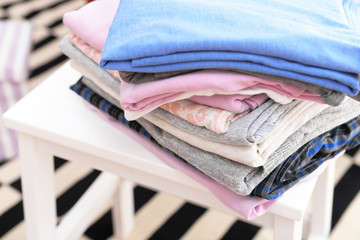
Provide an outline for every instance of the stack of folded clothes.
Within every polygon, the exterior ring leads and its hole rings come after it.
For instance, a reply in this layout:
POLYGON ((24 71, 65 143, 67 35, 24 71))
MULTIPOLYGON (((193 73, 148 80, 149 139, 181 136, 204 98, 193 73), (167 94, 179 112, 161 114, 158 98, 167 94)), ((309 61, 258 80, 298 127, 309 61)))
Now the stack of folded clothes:
MULTIPOLYGON (((165 161, 172 159, 173 165, 186 163, 185 168, 206 179, 208 187, 226 204, 247 218, 252 218, 262 214, 285 192, 297 183, 319 174, 329 161, 345 150, 357 146, 360 140, 359 64, 360 60, 360 40, 359 1, 348 0, 341 4, 336 1, 320 1, 315 4, 311 1, 293 2, 278 0, 270 4, 262 1, 253 2, 225 1, 167 1, 161 0, 140 2, 125 0, 99 0, 90 3, 78 10, 66 13, 62 21, 71 31, 58 45, 71 60, 72 66, 84 76, 70 88, 98 109, 116 119, 118 125, 123 124, 143 135, 142 144, 150 140, 166 152, 165 161), (256 204, 261 210, 255 213, 239 210, 239 204, 250 210, 256 204), (219 189, 227 194, 219 193, 219 189)), ((116 121, 103 116, 114 125, 116 121)))

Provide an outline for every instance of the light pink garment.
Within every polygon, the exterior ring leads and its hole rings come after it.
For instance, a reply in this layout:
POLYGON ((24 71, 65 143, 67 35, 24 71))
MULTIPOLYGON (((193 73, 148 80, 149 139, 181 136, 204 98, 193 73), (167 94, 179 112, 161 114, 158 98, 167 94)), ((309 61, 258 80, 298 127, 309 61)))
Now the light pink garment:
POLYGON ((189 99, 194 102, 214 107, 219 108, 225 109, 231 112, 237 113, 241 113, 248 110, 256 108, 266 101, 269 97, 265 94, 259 94, 251 96, 238 94, 236 95, 221 95, 217 94, 210 97, 204 96, 194 96, 189 99))
POLYGON ((173 100, 182 96, 186 99, 199 94, 198 91, 209 96, 220 93, 224 95, 241 94, 241 92, 253 87, 267 89, 287 97, 308 100, 320 103, 324 103, 319 95, 308 91, 302 88, 283 82, 275 81, 231 71, 207 69, 176 76, 159 81, 146 82, 139 84, 133 84, 122 81, 121 88, 121 100, 124 110, 136 112, 143 111, 173 100))
POLYGON ((79 9, 74 11, 70 11, 64 14, 63 19, 63 24, 72 31, 75 34, 95 48, 102 50, 104 46, 108 33, 110 27, 115 14, 119 4, 119 0, 98 0, 89 3, 85 5, 79 9))
MULTIPOLYGON (((257 197, 251 197, 239 195, 233 192, 224 186, 197 170, 176 158, 160 148, 149 140, 145 138, 128 127, 118 122, 108 115, 86 102, 85 101, 86 106, 99 114, 110 124, 119 130, 125 133, 137 141, 142 145, 158 156, 160 158, 166 163, 185 174, 205 187, 211 192, 222 202, 231 209, 245 218, 250 220, 265 214, 274 203, 282 197, 280 197, 274 200, 269 200, 257 197)), ((313 179, 322 173, 331 161, 331 160, 326 161, 311 174, 301 181, 302 182, 313 179)), ((336 158, 342 154, 338 154, 336 158)))

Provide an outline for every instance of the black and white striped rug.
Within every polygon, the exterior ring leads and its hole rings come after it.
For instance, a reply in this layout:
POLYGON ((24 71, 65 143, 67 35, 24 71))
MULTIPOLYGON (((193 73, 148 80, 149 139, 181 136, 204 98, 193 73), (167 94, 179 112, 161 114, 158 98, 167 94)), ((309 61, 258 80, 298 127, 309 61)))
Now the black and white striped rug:
MULTIPOLYGON (((219 212, 190 204, 179 198, 163 193, 158 193, 137 185, 135 189, 135 203, 136 214, 135 221, 136 227, 128 239, 167 239, 197 239, 254 239, 258 240, 272 239, 272 233, 271 229, 257 227, 237 220, 233 217, 219 212)), ((33 50, 30 57, 30 64, 31 74, 29 80, 30 87, 34 88, 67 60, 57 46, 58 40, 69 31, 62 25, 62 17, 65 12, 81 7, 87 1, 83 0, 74 0, 70 1, 62 0, 0 0, 0 19, 27 19, 33 22, 34 26, 33 43, 33 50)), ((360 150, 356 149, 346 153, 337 163, 331 239, 344 239, 351 240, 360 239, 360 229, 358 225, 358 216, 360 216, 360 150)), ((25 229, 22 202, 19 161, 15 158, 0 164, 0 239, 7 240, 25 239, 25 229)), ((96 178, 100 173, 90 168, 55 157, 57 210, 58 218, 63 217, 79 197, 96 178)), ((105 206, 102 214, 85 233, 81 239, 113 239, 110 206, 105 206)))

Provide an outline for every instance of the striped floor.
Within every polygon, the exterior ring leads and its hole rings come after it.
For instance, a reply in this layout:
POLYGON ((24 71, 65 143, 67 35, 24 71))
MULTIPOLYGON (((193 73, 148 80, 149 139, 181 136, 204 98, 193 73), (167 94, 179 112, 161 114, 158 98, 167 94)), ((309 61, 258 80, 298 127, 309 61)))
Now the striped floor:
MULTIPOLYGON (((237 220, 233 217, 220 212, 193 205, 171 195, 155 192, 137 185, 135 189, 135 206, 136 212, 135 223, 136 227, 128 239, 138 240, 143 239, 180 239, 184 240, 215 239, 253 239, 260 240, 272 239, 272 233, 271 229, 257 227, 237 220)), ((64 12, 78 8, 84 4, 85 0, 34 0, 30 1, 10 0, 0 0, 0 19, 28 19, 34 23, 33 49, 30 59, 31 76, 29 82, 31 88, 35 87, 55 70, 64 63, 67 59, 56 46, 59 39, 67 33, 67 29, 62 25, 62 16, 64 12)), ((358 220, 360 213, 360 150, 356 149, 349 152, 337 161, 336 174, 336 181, 331 235, 330 240, 360 240, 360 231, 358 220)), ((12 240, 25 239, 25 229, 23 212, 19 166, 19 161, 15 158, 0 164, 0 240, 12 240)), ((57 214, 60 220, 75 202, 100 173, 86 166, 64 160, 55 157, 57 210, 57 214)), ((103 212, 87 231, 81 239, 115 239, 112 234, 110 206, 104 206, 103 212)))

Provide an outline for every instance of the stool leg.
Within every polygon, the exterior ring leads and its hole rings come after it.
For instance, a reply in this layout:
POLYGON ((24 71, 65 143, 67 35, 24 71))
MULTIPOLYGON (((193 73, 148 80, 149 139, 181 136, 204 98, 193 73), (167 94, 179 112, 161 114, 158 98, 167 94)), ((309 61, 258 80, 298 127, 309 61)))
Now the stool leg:
POLYGON ((21 168, 21 179, 23 199, 26 228, 27 240, 47 240, 56 238, 56 207, 54 185, 54 163, 52 155, 38 151, 41 147, 37 145, 34 138, 24 134, 18 134, 19 148, 19 153, 21 168))
POLYGON ((118 176, 108 173, 102 172, 75 204, 67 213, 60 223, 57 228, 57 236, 56 240, 73 240, 80 239, 83 234, 86 230, 93 222, 99 215, 102 211, 104 205, 114 198, 115 193, 118 189, 118 176))
POLYGON ((319 177, 315 188, 313 194, 313 203, 311 221, 310 229, 310 233, 308 239, 327 239, 329 235, 331 226, 333 196, 335 165, 336 162, 334 160, 325 170, 319 177))
POLYGON ((119 183, 118 191, 116 192, 112 212, 113 226, 114 232, 114 236, 121 238, 125 238, 129 235, 133 228, 134 224, 134 204, 133 187, 133 183, 122 178, 119 183))
POLYGON ((275 216, 274 223, 274 240, 301 240, 302 238, 302 231, 303 221, 298 221, 280 216, 275 216))

